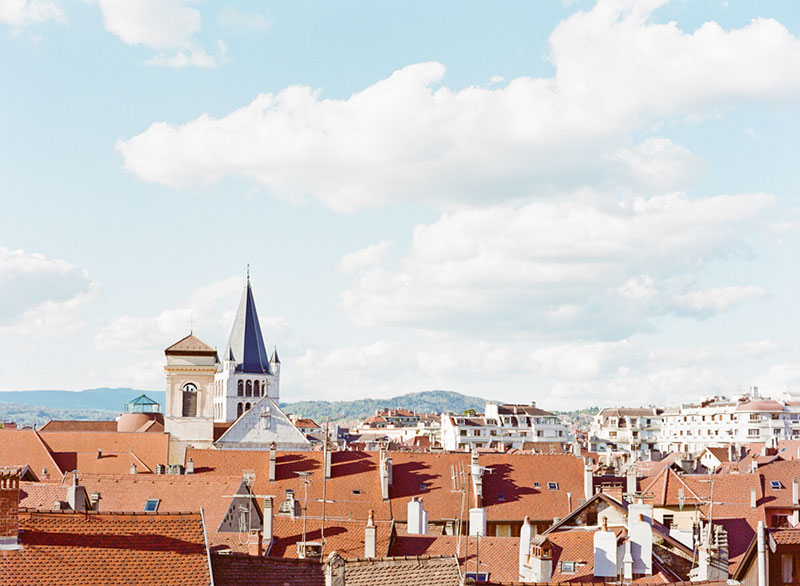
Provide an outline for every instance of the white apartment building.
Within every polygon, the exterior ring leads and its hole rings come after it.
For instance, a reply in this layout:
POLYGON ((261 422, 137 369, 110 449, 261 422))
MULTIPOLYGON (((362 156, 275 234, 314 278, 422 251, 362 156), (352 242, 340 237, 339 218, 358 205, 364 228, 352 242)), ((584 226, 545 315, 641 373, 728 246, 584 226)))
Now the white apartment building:
POLYGON ((450 451, 470 451, 475 448, 494 448, 504 449, 515 448, 522 449, 526 442, 548 442, 565 443, 569 441, 568 431, 555 414, 539 409, 533 402, 527 405, 500 404, 491 402, 486 404, 485 414, 465 415, 441 414, 441 436, 443 449, 450 451))
POLYGON ((603 409, 593 420, 590 432, 590 450, 626 452, 638 456, 650 450, 658 450, 663 453, 680 452, 699 454, 707 448, 732 444, 742 445, 773 440, 800 439, 800 403, 793 401, 780 401, 761 397, 757 387, 752 387, 747 394, 732 399, 717 395, 698 404, 689 404, 663 409, 603 409))
POLYGON ((647 408, 607 408, 602 410, 593 418, 590 430, 590 451, 599 451, 637 453, 648 453, 652 450, 658 449, 657 444, 660 438, 662 416, 662 410, 654 407, 647 408))

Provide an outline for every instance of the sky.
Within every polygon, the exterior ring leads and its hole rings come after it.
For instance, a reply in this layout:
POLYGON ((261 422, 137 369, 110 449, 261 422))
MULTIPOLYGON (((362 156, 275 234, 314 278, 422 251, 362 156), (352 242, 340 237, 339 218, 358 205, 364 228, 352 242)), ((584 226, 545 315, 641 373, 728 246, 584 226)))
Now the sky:
POLYGON ((673 405, 715 395, 736 395, 756 384, 767 396, 800 391, 799 268, 800 7, 793 0, 420 1, 217 2, 181 0, 0 0, 0 390, 113 388, 164 389, 164 349, 190 332, 224 350, 248 267, 265 339, 282 357, 282 401, 357 399, 439 389, 556 409, 602 406, 673 405))

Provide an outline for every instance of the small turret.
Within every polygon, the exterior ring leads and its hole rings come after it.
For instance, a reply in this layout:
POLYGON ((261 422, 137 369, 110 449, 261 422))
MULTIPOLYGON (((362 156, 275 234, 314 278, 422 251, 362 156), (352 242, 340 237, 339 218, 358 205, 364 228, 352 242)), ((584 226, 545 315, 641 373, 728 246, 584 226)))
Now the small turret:
POLYGON ((279 375, 281 362, 278 356, 276 347, 275 345, 272 356, 270 359, 269 364, 271 374, 275 375, 279 375))

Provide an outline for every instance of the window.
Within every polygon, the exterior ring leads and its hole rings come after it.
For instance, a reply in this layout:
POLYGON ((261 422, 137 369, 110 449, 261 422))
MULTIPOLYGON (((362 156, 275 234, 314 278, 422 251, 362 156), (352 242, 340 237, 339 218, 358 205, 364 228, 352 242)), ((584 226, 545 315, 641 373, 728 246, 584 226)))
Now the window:
POLYGON ((760 421, 760 415, 756 413, 751 413, 749 416, 749 420, 752 421, 760 421))
POLYGON ((260 396, 260 383, 257 379, 253 384, 253 396, 260 396))
POLYGON ((182 416, 187 417, 196 417, 197 401, 197 386, 193 383, 189 382, 184 385, 182 389, 182 416))
POLYGON ((533 485, 534 488, 539 488, 541 487, 540 482, 534 482, 533 485))
POLYGON ((147 499, 144 506, 144 512, 156 512, 160 503, 160 499, 147 499))
POLYGON ((760 433, 760 429, 756 428, 749 428, 748 431, 748 437, 751 438, 755 437, 759 437, 760 433))
POLYGON ((237 406, 237 419, 239 416, 240 418, 243 413, 243 405, 240 401, 237 406))
POLYGON ((237 395, 239 396, 243 396, 244 394, 244 384, 242 380, 239 380, 237 384, 237 395))
POLYGON ((465 576, 467 580, 471 579, 475 582, 486 582, 488 579, 488 572, 466 572, 465 576))
POLYGON ((550 481, 551 482, 547 482, 547 486, 549 490, 558 490, 559 486, 558 487, 558 482, 554 482, 550 481))
POLYGON ((248 397, 252 396, 252 382, 249 380, 246 381, 245 392, 245 396, 248 397))
POLYGON ((561 561, 561 573, 576 573, 576 561, 561 561))
POLYGON ((789 553, 781 554, 781 556, 782 583, 792 583, 794 579, 794 558, 793 554, 789 553))
POLYGON ((662 524, 668 528, 672 527, 674 523, 674 515, 663 515, 663 519, 662 524))
POLYGON ((355 489, 353 489, 352 492, 353 495, 361 495, 361 490, 357 488, 355 489))
POLYGON ((249 411, 251 409, 251 405, 249 402, 245 404, 245 411, 249 411))
POLYGON ((776 480, 770 480, 770 485, 773 490, 782 489, 783 487, 780 481, 776 480))
POLYGON ((505 498, 504 494, 500 493, 499 495, 498 493, 497 501, 500 502, 505 502, 505 498))

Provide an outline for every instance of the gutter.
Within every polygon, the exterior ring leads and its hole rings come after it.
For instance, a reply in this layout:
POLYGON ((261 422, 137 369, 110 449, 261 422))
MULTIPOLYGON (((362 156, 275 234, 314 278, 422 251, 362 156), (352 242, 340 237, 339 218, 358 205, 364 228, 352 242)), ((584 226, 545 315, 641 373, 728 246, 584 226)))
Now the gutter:
POLYGON ((204 515, 204 511, 202 507, 200 509, 201 522, 203 530, 204 544, 207 556, 208 567, 209 567, 210 586, 214 586, 213 568, 212 566, 211 555, 207 537, 206 526, 204 515))

